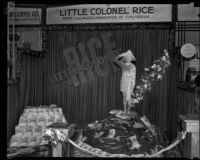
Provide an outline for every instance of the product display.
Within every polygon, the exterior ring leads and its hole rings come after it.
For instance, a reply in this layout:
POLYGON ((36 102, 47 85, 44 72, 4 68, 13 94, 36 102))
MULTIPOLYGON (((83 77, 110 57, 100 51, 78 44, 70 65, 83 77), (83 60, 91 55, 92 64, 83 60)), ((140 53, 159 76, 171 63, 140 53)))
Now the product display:
POLYGON ((133 155, 141 155, 139 154, 147 155, 151 155, 157 152, 165 147, 161 139, 160 140, 158 134, 156 127, 149 122, 146 117, 139 117, 134 111, 134 114, 130 114, 126 119, 122 119, 118 117, 114 114, 105 119, 100 122, 97 121, 88 125, 88 127, 84 130, 82 134, 81 143, 84 143, 90 146, 94 149, 99 149, 102 151, 113 154, 122 154, 130 156, 133 155))
POLYGON ((56 107, 56 105, 51 105, 49 106, 29 107, 25 108, 19 120, 19 124, 15 127, 15 135, 12 136, 10 142, 10 147, 29 146, 31 146, 37 144, 37 143, 41 145, 43 144, 47 144, 49 142, 43 138, 42 138, 45 128, 50 125, 56 122, 62 122, 66 123, 66 120, 64 116, 61 108, 56 107))
POLYGON ((139 158, 161 157, 165 157, 167 151, 169 151, 167 154, 173 153, 172 149, 178 145, 185 138, 186 132, 184 131, 178 132, 177 137, 171 145, 167 145, 163 139, 162 135, 157 127, 151 124, 146 117, 147 116, 140 117, 136 112, 132 112, 127 115, 122 120, 121 116, 118 116, 118 113, 122 113, 124 114, 122 110, 114 110, 110 112, 110 116, 100 122, 96 121, 90 124, 81 132, 80 132, 78 137, 74 140, 68 139, 69 143, 73 145, 75 148, 73 152, 75 157, 130 157, 134 158, 141 157, 139 158))

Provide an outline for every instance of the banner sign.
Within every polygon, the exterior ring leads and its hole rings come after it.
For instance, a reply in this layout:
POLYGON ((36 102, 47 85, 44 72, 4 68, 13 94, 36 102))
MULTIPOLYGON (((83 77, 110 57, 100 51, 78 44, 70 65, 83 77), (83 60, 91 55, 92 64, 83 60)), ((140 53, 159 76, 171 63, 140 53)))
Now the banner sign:
POLYGON ((90 23, 114 23, 141 22, 171 22, 172 18, 172 5, 166 4, 162 5, 152 4, 144 4, 134 5, 130 4, 122 5, 118 4, 114 5, 99 5, 97 4, 93 5, 87 4, 89 5, 79 5, 69 6, 59 7, 47 8, 47 24, 69 24, 90 23))
POLYGON ((41 8, 18 8, 13 7, 9 8, 8 13, 9 19, 9 23, 11 26, 14 22, 15 25, 30 25, 41 24, 41 8))

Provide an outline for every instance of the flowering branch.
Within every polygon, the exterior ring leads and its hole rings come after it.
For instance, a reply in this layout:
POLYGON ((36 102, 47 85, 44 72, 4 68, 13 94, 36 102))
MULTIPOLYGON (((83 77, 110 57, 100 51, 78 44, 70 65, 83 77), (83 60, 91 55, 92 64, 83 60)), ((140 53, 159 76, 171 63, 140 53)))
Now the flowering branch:
POLYGON ((59 129, 49 128, 44 130, 46 131, 45 132, 43 137, 49 141, 50 141, 53 146, 57 146, 59 144, 57 143, 61 143, 65 141, 66 141, 66 140, 68 137, 68 130, 64 129, 66 130, 59 129))
POLYGON ((141 76, 140 80, 139 81, 139 85, 136 86, 134 92, 132 93, 131 104, 133 106, 137 103, 139 103, 143 98, 144 93, 151 90, 152 82, 160 80, 162 80, 162 77, 166 70, 170 65, 170 61, 169 56, 167 50, 164 50, 165 55, 161 57, 160 58, 160 59, 154 61, 154 64, 149 68, 145 68, 144 72, 141 76))

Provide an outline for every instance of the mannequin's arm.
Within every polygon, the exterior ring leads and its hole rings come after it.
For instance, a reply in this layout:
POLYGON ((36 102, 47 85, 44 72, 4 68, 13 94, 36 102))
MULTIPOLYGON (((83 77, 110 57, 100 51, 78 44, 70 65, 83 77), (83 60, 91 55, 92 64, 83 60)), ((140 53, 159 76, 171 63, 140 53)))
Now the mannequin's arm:
POLYGON ((113 59, 114 62, 121 67, 125 66, 124 65, 124 63, 119 60, 119 58, 123 57, 119 55, 114 58, 113 59))

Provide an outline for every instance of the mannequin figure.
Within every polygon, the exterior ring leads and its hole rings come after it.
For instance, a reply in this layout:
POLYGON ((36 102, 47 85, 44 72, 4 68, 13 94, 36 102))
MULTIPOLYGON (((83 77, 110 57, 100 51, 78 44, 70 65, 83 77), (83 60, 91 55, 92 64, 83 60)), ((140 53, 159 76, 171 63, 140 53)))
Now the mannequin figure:
POLYGON ((114 58, 114 62, 121 68, 122 72, 121 82, 120 87, 120 91, 122 92, 123 96, 123 101, 124 113, 128 114, 129 112, 130 114, 131 102, 131 95, 135 86, 136 74, 136 69, 135 64, 136 60, 131 51, 129 50, 126 52, 121 54, 114 58), (118 59, 122 58, 121 59, 121 60, 118 59))

